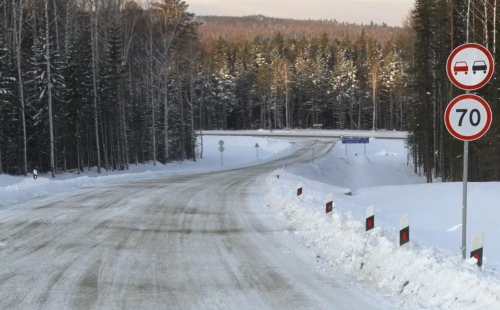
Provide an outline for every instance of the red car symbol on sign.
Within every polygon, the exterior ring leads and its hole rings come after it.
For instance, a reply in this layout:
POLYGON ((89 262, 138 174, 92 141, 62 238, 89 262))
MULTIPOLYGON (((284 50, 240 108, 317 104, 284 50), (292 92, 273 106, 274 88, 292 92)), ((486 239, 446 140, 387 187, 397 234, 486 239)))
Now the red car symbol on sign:
POLYGON ((454 71, 456 76, 458 73, 459 72, 465 72, 463 73, 468 74, 469 68, 466 62, 462 61, 461 62, 457 62, 454 67, 454 71))

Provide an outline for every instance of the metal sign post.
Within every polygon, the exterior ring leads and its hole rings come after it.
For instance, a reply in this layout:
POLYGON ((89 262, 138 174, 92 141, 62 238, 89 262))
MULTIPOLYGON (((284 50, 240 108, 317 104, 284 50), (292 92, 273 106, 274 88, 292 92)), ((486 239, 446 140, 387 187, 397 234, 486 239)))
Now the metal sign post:
MULTIPOLYGON (((467 255, 466 251, 467 235, 467 209, 468 177, 468 169, 469 141, 464 141, 463 172, 463 192, 462 215, 462 254, 464 261, 467 255)), ((470 94, 470 91, 466 90, 466 94, 470 94)))
POLYGON ((223 140, 220 140, 219 143, 220 147, 219 148, 220 154, 221 152, 221 167, 223 167, 223 153, 225 150, 224 144, 225 144, 223 140))
POLYGON ((312 161, 313 165, 315 162, 315 144, 316 144, 315 142, 312 146, 312 152, 313 156, 312 161))
POLYGON ((463 192, 462 215, 462 244, 461 248, 463 259, 467 259, 467 204, 469 149, 469 142, 476 140, 484 136, 491 126, 492 118, 492 112, 490 107, 486 101, 478 96, 469 94, 471 91, 479 89, 485 86, 493 76, 495 64, 491 53, 483 46, 473 43, 467 43, 456 48, 449 57, 446 66, 447 75, 452 83, 457 87, 466 91, 466 94, 455 98, 448 106, 445 113, 445 124, 447 129, 451 135, 460 140, 464 141, 463 172, 463 192))
POLYGON ((345 143, 345 154, 347 163, 349 163, 348 154, 348 146, 347 145, 349 144, 345 143))
POLYGON ((463 175, 463 195, 462 218, 462 248, 461 246, 463 258, 466 259, 466 253, 467 231, 467 194, 468 188, 467 190, 468 184, 468 160, 469 146, 469 142, 465 140, 464 145, 464 152, 463 175))
POLYGON ((256 148, 256 152, 257 160, 259 160, 259 151, 258 151, 260 146, 258 145, 260 144, 256 143, 255 148, 256 148))

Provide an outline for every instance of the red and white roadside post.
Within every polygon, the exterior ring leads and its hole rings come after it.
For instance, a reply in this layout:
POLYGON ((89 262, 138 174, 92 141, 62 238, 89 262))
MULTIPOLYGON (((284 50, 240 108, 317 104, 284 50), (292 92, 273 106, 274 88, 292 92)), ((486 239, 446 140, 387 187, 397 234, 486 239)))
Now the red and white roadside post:
POLYGON ((331 194, 328 194, 326 204, 326 212, 327 214, 333 211, 334 204, 333 201, 333 194, 329 193, 331 194))
POLYGON ((467 239, 467 193, 469 150, 469 142, 474 141, 484 136, 491 126, 492 120, 492 112, 490 107, 486 101, 480 97, 475 95, 471 95, 470 91, 478 90, 483 87, 489 82, 493 75, 495 66, 493 58, 490 52, 483 46, 473 43, 467 43, 456 48, 451 54, 448 59, 446 67, 447 74, 451 82, 457 87, 466 91, 466 94, 455 98, 448 106, 445 113, 445 125, 451 135, 460 140, 464 141, 463 186, 462 223, 462 247, 461 247, 463 259, 466 259, 467 251, 466 247, 467 239))
POLYGON ((297 190, 297 196, 301 196, 303 193, 303 183, 299 183, 297 190))
POLYGON ((403 246, 409 243, 410 241, 410 234, 409 219, 408 215, 406 215, 400 218, 400 225, 399 244, 401 246, 403 246))
POLYGON ((471 258, 473 257, 477 259, 477 263, 478 267, 482 268, 483 262, 483 235, 482 233, 477 235, 472 239, 472 245, 471 258))
POLYGON ((366 210, 366 231, 368 231, 372 230, 375 226, 375 221, 374 206, 369 206, 366 210))

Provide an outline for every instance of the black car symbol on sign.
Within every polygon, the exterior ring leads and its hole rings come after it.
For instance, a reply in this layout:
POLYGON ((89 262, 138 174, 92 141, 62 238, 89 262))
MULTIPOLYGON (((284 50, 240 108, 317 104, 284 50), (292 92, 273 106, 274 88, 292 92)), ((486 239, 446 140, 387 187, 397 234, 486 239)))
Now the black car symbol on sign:
POLYGON ((488 69, 486 64, 485 61, 475 61, 472 69, 474 74, 476 74, 476 71, 482 71, 486 74, 488 69))
POLYGON ((463 72, 467 75, 469 68, 466 62, 462 61, 458 61, 460 62, 455 63, 454 70, 456 76, 459 72, 463 72))

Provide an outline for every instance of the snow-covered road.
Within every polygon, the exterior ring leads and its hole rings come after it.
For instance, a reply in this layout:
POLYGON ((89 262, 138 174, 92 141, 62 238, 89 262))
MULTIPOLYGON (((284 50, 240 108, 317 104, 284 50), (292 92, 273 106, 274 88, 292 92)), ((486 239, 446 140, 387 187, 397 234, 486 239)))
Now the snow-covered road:
MULTIPOLYGON (((311 159, 309 142, 301 142, 285 154, 257 166, 213 173, 181 175, 127 183, 94 189, 86 189, 16 205, 4 209, 0 217, 0 309, 11 309, 242 309, 391 309, 390 301, 342 272, 324 272, 322 262, 290 231, 274 219, 258 190, 268 174, 281 166, 311 159)), ((331 146, 327 141, 316 144, 317 154, 326 152, 331 146)))

